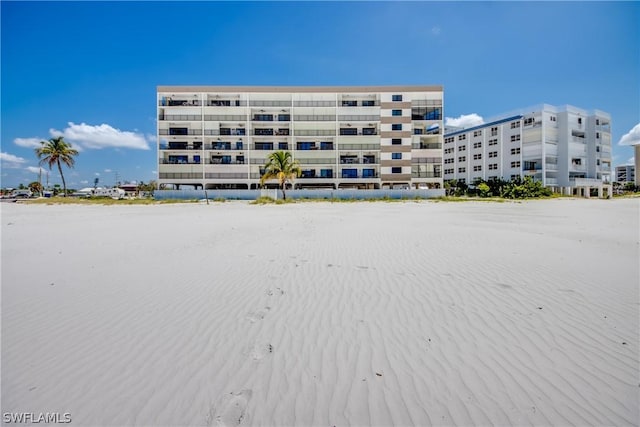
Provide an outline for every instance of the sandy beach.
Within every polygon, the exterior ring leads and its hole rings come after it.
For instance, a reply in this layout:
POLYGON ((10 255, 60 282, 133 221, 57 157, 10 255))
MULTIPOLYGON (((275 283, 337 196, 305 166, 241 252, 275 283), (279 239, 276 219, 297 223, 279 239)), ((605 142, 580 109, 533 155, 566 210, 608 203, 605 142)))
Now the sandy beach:
POLYGON ((254 425, 258 426, 601 425, 615 426, 638 425, 640 396, 639 199, 591 200, 558 199, 515 203, 443 202, 307 203, 262 206, 239 202, 136 206, 98 206, 1 204, 2 317, 1 384, 3 421, 6 413, 69 413, 72 426, 121 426, 254 425))

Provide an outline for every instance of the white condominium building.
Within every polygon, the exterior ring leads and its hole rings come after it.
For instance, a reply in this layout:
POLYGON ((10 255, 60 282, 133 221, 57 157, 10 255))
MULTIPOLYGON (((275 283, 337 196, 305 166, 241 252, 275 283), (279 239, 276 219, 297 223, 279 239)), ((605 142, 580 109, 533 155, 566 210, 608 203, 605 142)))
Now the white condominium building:
POLYGON ((616 172, 616 176, 615 181, 617 182, 624 183, 631 182, 635 183, 636 179, 635 174, 635 165, 622 165, 615 168, 616 172))
POLYGON ((459 180, 470 184, 479 179, 486 180, 497 178, 508 180, 518 177, 530 176, 556 191, 571 194, 576 187, 601 187, 611 183, 611 119, 609 114, 601 111, 590 112, 570 106, 556 107, 546 104, 507 115, 500 119, 471 128, 451 132, 444 135, 443 162, 444 180, 459 180))
POLYGON ((296 188, 442 188, 442 146, 443 88, 438 86, 304 87, 158 86, 157 91, 157 127, 159 183, 174 188, 185 186, 201 189, 257 189, 269 154, 277 150, 289 150, 301 166, 302 175, 293 181, 296 188))

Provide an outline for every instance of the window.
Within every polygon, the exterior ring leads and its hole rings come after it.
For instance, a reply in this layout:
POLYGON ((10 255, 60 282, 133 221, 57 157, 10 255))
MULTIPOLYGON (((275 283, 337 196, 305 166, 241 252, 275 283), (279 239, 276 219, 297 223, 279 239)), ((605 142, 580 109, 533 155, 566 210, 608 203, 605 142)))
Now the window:
POLYGON ((533 118, 526 118, 524 121, 524 126, 528 126, 533 125, 533 124, 535 121, 535 119, 533 118))
POLYGON ((357 178, 357 169, 342 169, 342 178, 357 178))
POLYGON ((596 125, 600 125, 600 123, 599 119, 596 119, 596 125))
POLYGON ((597 159, 596 162, 599 167, 600 164, 600 159, 597 159))
POLYGON ((513 161, 515 162, 511 162, 511 168, 519 168, 520 166, 520 161, 513 161))
POLYGON ((473 144, 473 148, 475 149, 483 147, 482 146, 482 142, 476 142, 473 144))
POLYGON ((357 101, 353 100, 343 100, 342 102, 342 106, 346 106, 353 107, 357 106, 357 101))
POLYGON ((498 164, 496 163, 492 163, 494 164, 489 164, 488 168, 490 169, 488 170, 497 170, 498 168, 498 164))
POLYGON ((375 106, 375 101, 373 100, 363 100, 362 102, 362 106, 365 107, 370 107, 375 106))
POLYGON ((363 169, 362 177, 365 178, 370 178, 375 177, 375 169, 363 169))
POLYGON ((451 169, 446 169, 444 170, 444 174, 452 174, 454 173, 454 169, 450 168, 451 169))
POLYGON ((392 131, 402 131, 402 124, 392 124, 392 131))
POLYGON ((466 160, 466 156, 461 156, 458 158, 458 162, 465 162, 466 160))
POLYGON ((550 116, 550 121, 554 122, 558 120, 557 119, 555 116, 550 116))
POLYGON ((402 116, 402 110, 397 109, 393 109, 395 110, 392 110, 392 116, 402 116))
POLYGON ((600 133, 598 132, 596 132, 596 139, 600 139, 600 133))
POLYGON ((400 145, 402 144, 402 140, 399 138, 393 138, 392 141, 392 145, 400 145))
POLYGON ((463 146, 459 146, 458 149, 459 152, 466 151, 466 145, 461 145, 463 146))
POLYGON ((498 141, 497 138, 495 139, 491 139, 488 141, 488 145, 490 146, 497 145, 498 141))
POLYGON ((398 174, 402 173, 402 168, 400 167, 392 167, 392 173, 394 174, 398 174))
POLYGON ((596 152, 600 152, 600 146, 596 146, 596 152))
POLYGON ((498 131, 498 127, 496 126, 497 127, 492 127, 491 130, 491 135, 489 136, 497 136, 498 131))
POLYGON ((582 119, 580 116, 578 119, 578 124, 582 124, 582 119))
POLYGON ((462 134, 458 136, 458 140, 460 141, 462 140, 466 140, 466 134, 462 134))
POLYGON ((446 138, 445 138, 444 142, 446 143, 450 143, 454 142, 454 137, 448 137, 446 138))
POLYGON ((476 130, 478 131, 474 131, 473 135, 474 137, 481 136, 482 134, 482 130, 476 130))
POLYGON ((333 170, 329 169, 322 169, 321 168, 320 173, 321 178, 332 178, 333 176, 333 170))
POLYGON ((520 127, 520 123, 519 121, 515 121, 510 123, 510 128, 513 129, 518 128, 520 127))
POLYGON ((416 128, 418 127, 414 128, 414 134, 423 134, 423 130, 420 128, 416 128))
POLYGON ((401 102, 403 100, 403 96, 399 94, 395 94, 397 95, 392 95, 392 101, 395 102, 401 102))
POLYGON ((447 158, 449 159, 445 159, 444 162, 446 164, 450 164, 454 163, 455 160, 452 158, 447 158))
POLYGON ((392 153, 392 159, 394 160, 398 160, 402 159, 402 153, 392 153))
POLYGON ((489 152, 488 157, 491 158, 496 158, 498 154, 498 152, 496 151, 491 151, 493 152, 489 152))
POLYGON ((448 148, 444 150, 444 154, 450 154, 454 152, 454 148, 452 147, 453 148, 448 148))
POLYGON ((255 149, 258 150, 273 150, 273 143, 271 142, 256 142, 255 145, 255 149))
POLYGON ((315 143, 313 142, 298 142, 297 145, 297 150, 311 150, 315 148, 315 143))
POLYGON ((482 154, 474 154, 473 157, 474 160, 481 160, 482 158, 482 154))
POLYGON ((510 176, 510 180, 512 180, 512 181, 519 178, 521 176, 518 174, 514 174, 510 176))
POLYGON ((458 168, 458 173, 466 173, 466 169, 465 167, 462 167, 458 168))
POLYGON ((511 135, 510 139, 512 143, 513 142, 520 141, 520 135, 518 134, 516 135, 511 135))
POLYGON ((515 155, 520 154, 521 150, 519 146, 518 148, 514 148, 510 150, 511 154, 511 155, 515 155))
POLYGON ((288 150, 288 143, 286 142, 279 142, 278 145, 278 149, 281 150, 288 150))
POLYGON ((482 166, 480 165, 476 165, 473 167, 473 171, 475 172, 482 171, 482 166))

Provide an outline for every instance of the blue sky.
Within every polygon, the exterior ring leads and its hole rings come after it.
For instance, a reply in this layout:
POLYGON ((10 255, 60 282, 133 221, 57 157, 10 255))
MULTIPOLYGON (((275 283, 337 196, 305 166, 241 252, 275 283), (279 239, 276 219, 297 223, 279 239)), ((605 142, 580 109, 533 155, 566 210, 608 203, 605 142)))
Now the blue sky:
MULTIPOLYGON (((636 2, 152 2, 1 2, 1 186, 11 187, 37 180, 37 160, 33 151, 34 142, 61 134, 81 149, 75 168, 64 173, 70 188, 92 187, 95 176, 107 186, 119 181, 148 181, 156 177, 155 97, 156 85, 353 85, 442 84, 445 89, 445 117, 464 121, 474 113, 486 119, 515 109, 543 103, 603 110, 612 114, 614 165, 629 163, 634 154, 631 147, 617 143, 640 141, 640 4, 636 2)), ((51 184, 62 182, 54 169, 49 178, 51 184)))

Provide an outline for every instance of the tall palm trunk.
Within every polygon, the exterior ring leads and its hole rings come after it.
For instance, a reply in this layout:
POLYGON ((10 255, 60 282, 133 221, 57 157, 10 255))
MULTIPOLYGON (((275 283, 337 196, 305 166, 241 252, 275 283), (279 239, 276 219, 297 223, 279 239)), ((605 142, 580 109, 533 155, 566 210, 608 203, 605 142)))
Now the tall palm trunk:
POLYGON ((281 187, 282 187, 283 199, 284 200, 286 200, 286 196, 285 189, 286 184, 284 182, 281 187))
POLYGON ((64 190, 63 196, 66 197, 67 195, 66 187, 66 183, 64 178, 60 162, 59 158, 56 162, 60 173, 63 184, 63 192, 64 190))

